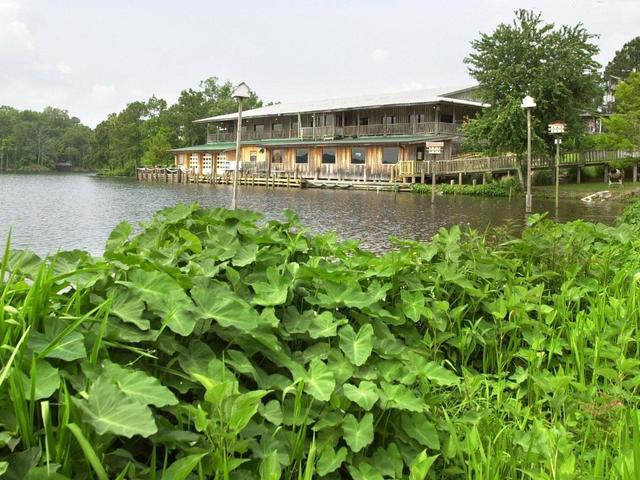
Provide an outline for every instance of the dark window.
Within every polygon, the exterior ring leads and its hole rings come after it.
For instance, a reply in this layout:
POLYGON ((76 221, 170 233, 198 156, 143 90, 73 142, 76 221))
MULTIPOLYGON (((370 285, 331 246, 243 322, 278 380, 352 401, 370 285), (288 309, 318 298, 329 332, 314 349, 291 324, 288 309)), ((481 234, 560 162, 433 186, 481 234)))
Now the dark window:
POLYGON ((421 113, 419 114, 415 114, 411 115, 411 120, 410 118, 411 123, 425 123, 426 119, 426 118, 425 114, 421 113))
POLYGON ((255 163, 257 160, 257 151, 251 151, 250 154, 250 162, 255 163))
POLYGON ((441 113, 440 116, 440 122, 445 123, 453 123, 453 116, 450 114, 445 114, 441 113))
POLYGON ((394 164, 398 162, 399 154, 400 150, 399 147, 383 147, 383 155, 382 164, 394 164))
POLYGON ((335 164, 336 162, 336 148, 324 148, 322 154, 322 163, 325 164, 335 164))
POLYGON ((299 164, 306 164, 308 163, 309 155, 309 150, 307 149, 296 149, 296 163, 299 164))
POLYGON ((421 146, 419 146, 418 148, 417 146, 416 156, 416 160, 421 161, 425 160, 424 159, 424 153, 425 147, 421 146))
POLYGON ((281 123, 274 123, 276 124, 272 124, 272 131, 277 133, 281 133, 283 130, 283 124, 281 123))
POLYGON ((351 152, 351 163, 354 164, 365 164, 366 158, 366 149, 361 147, 352 147, 351 152))
POLYGON ((367 126, 369 124, 368 119, 368 117, 362 117, 364 118, 360 118, 360 125, 363 126, 367 126))
POLYGON ((280 149, 274 149, 272 153, 272 163, 282 163, 283 159, 283 151, 280 149))
POLYGON ((394 116, 384 116, 382 119, 382 123, 386 125, 391 125, 396 123, 396 117, 394 116))
POLYGON ((258 124, 254 125, 254 130, 256 134, 256 135, 260 136, 261 135, 264 133, 264 125, 262 124, 258 124))

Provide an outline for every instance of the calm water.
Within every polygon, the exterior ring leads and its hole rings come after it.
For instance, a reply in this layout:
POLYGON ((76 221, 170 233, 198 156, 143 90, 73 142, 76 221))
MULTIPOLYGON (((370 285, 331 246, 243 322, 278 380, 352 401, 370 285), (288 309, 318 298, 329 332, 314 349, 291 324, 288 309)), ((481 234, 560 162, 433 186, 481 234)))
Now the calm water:
MULTIPOLYGON (((0 244, 4 245, 8 232, 12 228, 12 247, 32 249, 41 254, 77 248, 99 255, 111 230, 124 219, 136 226, 139 221, 149 219, 156 210, 177 204, 196 201, 205 206, 229 206, 231 187, 225 186, 138 183, 133 180, 109 179, 77 174, 0 174, 0 244)), ((482 228, 510 223, 522 225, 524 199, 457 197, 437 197, 435 205, 430 205, 430 197, 408 193, 343 191, 312 189, 271 189, 244 187, 239 190, 239 206, 260 211, 268 218, 280 219, 283 209, 288 208, 298 211, 304 225, 315 231, 336 230, 342 238, 357 238, 368 248, 379 250, 386 247, 390 236, 427 240, 441 227, 457 224, 482 228)), ((606 202, 587 206, 578 200, 563 200, 558 216, 559 221, 581 218, 611 224, 622 209, 622 205, 606 202)), ((534 199, 535 212, 553 211, 553 199, 534 199)))

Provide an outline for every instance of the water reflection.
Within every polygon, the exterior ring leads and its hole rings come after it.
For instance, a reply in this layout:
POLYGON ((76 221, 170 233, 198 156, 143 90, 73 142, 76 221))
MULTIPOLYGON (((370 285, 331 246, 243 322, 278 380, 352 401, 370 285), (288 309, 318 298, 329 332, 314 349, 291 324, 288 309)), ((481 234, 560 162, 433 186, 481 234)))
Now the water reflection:
MULTIPOLYGON (((2 243, 12 227, 12 244, 16 247, 33 249, 40 253, 52 253, 59 249, 81 248, 96 254, 101 254, 108 234, 123 219, 135 224, 149 218, 156 210, 180 203, 198 202, 207 206, 229 206, 231 190, 228 186, 156 184, 123 179, 108 179, 87 175, 63 174, 21 175, 0 174, 0 238, 2 243)), ((282 211, 287 208, 297 211, 304 225, 317 232, 330 230, 338 233, 343 238, 357 238, 368 248, 379 250, 388 247, 390 236, 427 240, 440 228, 457 224, 481 229, 511 223, 520 227, 524 222, 524 199, 462 197, 436 197, 435 205, 431 205, 429 196, 404 193, 306 189, 271 189, 244 187, 239 190, 239 207, 258 210, 268 218, 280 219, 282 211)), ((578 200, 563 200, 557 215, 558 220, 563 221, 579 218, 610 224, 622 210, 622 205, 611 202, 584 204, 578 200)), ((534 199, 534 211, 555 211, 553 199, 534 199)))

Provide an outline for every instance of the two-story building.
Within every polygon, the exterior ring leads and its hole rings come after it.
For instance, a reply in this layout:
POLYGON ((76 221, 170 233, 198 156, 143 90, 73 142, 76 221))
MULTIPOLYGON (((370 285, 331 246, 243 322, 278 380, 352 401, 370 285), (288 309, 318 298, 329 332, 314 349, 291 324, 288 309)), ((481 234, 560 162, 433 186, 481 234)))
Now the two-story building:
MULTIPOLYGON (((434 89, 316 101, 279 103, 243 112, 240 169, 271 174, 285 172, 304 178, 358 180, 390 180, 395 163, 402 160, 425 161, 425 142, 444 141, 444 151, 437 159, 452 158, 458 151, 461 140, 461 127, 466 119, 474 117, 484 105, 477 99, 477 87, 454 90, 434 89)), ((176 165, 199 175, 209 175, 213 172, 221 173, 234 167, 237 113, 195 120, 207 124, 207 143, 173 150, 176 165)))

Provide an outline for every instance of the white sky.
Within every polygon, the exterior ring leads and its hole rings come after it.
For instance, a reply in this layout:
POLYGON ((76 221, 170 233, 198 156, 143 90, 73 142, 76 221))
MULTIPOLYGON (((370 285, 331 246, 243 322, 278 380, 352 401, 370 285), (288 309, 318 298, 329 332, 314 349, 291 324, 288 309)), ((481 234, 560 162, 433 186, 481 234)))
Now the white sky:
POLYGON ((153 93, 173 103, 182 89, 197 86, 200 80, 214 75, 237 83, 244 80, 265 101, 305 100, 432 87, 455 87, 472 83, 462 62, 478 32, 491 32, 499 22, 511 22, 515 8, 540 10, 546 20, 562 24, 584 23, 590 33, 599 34, 600 62, 606 64, 624 43, 640 34, 640 0, 447 0, 269 1, 237 0, 213 1, 165 0, 0 0, 0 104, 39 110, 48 104, 65 109, 92 127, 111 113, 119 111, 130 101, 148 99, 153 93))

